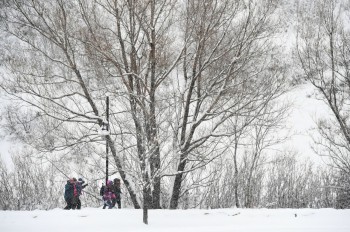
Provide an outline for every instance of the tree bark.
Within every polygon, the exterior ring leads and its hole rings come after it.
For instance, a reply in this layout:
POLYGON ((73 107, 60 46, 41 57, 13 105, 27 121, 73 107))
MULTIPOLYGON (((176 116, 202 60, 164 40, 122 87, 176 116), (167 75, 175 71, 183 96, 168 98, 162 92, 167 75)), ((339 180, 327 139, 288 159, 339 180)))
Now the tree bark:
POLYGON ((183 172, 185 168, 186 164, 185 155, 183 155, 181 160, 177 168, 178 174, 176 174, 173 186, 171 199, 170 202, 170 209, 175 209, 178 207, 179 197, 180 199, 181 188, 183 177, 183 172))

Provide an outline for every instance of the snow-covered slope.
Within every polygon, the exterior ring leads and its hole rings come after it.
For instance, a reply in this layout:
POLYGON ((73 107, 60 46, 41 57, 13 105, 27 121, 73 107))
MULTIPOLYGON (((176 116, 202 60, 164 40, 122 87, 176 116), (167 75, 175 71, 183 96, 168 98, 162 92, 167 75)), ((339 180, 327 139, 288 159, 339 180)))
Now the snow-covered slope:
POLYGON ((40 231, 45 232, 71 231, 78 232, 82 231, 86 232, 99 231, 118 231, 123 232, 127 231, 182 232, 225 232, 242 231, 279 232, 287 231, 310 232, 350 232, 350 210, 320 209, 227 209, 205 210, 149 210, 149 225, 142 224, 142 210, 126 209, 118 210, 114 209, 110 210, 97 209, 93 208, 85 208, 79 211, 65 211, 61 209, 56 209, 48 211, 0 211, 0 232, 36 232, 40 231))

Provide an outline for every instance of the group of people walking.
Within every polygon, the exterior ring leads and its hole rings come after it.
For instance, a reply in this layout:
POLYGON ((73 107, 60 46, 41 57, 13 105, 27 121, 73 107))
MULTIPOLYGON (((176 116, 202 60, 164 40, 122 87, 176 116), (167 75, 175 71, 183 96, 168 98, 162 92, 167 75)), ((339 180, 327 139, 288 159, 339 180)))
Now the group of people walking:
POLYGON ((120 183, 120 179, 116 178, 113 181, 109 180, 107 181, 106 185, 102 185, 101 189, 100 190, 100 197, 101 195, 104 202, 103 210, 104 209, 107 207, 110 209, 114 207, 117 203, 117 205, 120 210, 121 206, 121 194, 120 183))
POLYGON ((67 204, 67 205, 64 209, 68 210, 71 209, 81 209, 81 202, 79 197, 81 196, 82 192, 82 190, 89 184, 83 184, 85 183, 82 178, 79 178, 77 181, 76 178, 72 178, 68 180, 65 186, 65 190, 64 197, 67 204))
MULTIPOLYGON (((116 206, 120 209, 121 207, 121 183, 119 178, 115 178, 113 181, 109 180, 105 183, 107 184, 102 186, 100 190, 100 195, 103 201, 103 209, 111 209, 116 206)), ((82 194, 82 190, 89 184, 83 184, 86 182, 82 178, 76 179, 77 178, 72 178, 67 181, 65 187, 65 191, 64 196, 67 206, 66 204, 65 210, 76 209, 81 209, 81 204, 80 197, 82 194)))

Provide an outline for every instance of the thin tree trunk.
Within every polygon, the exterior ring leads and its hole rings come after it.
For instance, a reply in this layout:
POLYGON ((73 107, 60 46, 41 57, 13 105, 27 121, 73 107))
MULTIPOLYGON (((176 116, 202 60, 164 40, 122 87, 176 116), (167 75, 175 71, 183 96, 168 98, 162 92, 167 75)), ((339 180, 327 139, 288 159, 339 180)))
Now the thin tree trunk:
POLYGON ((149 196, 149 194, 147 188, 148 187, 144 187, 143 192, 143 222, 144 224, 148 224, 148 216, 149 200, 150 200, 148 196, 149 196))
MULTIPOLYGON (((155 47, 156 40, 156 36, 155 27, 156 26, 152 25, 151 33, 150 54, 150 79, 151 77, 150 86, 150 130, 150 140, 151 144, 156 148, 152 151, 151 164, 150 163, 151 169, 151 175, 153 179, 152 204, 152 208, 156 209, 160 209, 160 196, 161 186, 159 174, 160 166, 160 150, 159 148, 157 128, 155 104, 156 100, 155 96, 156 90, 156 45, 155 47)), ((154 24, 155 2, 156 1, 152 1, 151 12, 151 23, 154 24)))
POLYGON ((239 184, 238 183, 238 169, 237 158, 238 140, 236 132, 235 134, 235 139, 234 156, 234 171, 235 175, 234 186, 235 204, 237 208, 240 208, 240 204, 239 200, 238 191, 239 184))

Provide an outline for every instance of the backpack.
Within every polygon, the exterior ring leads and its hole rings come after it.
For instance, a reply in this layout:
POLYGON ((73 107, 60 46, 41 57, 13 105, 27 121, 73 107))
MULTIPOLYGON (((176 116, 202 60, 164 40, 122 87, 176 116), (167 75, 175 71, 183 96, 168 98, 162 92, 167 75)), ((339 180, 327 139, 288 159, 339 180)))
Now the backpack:
POLYGON ((73 195, 74 197, 78 197, 80 195, 78 191, 77 184, 75 183, 74 182, 73 187, 74 191, 73 189, 73 195))
POLYGON ((104 200, 111 200, 116 198, 116 196, 113 192, 113 182, 109 180, 108 181, 106 186, 102 186, 101 190, 100 191, 100 195, 102 194, 104 200))
POLYGON ((106 191, 108 192, 105 192, 103 196, 103 200, 107 201, 110 200, 116 199, 116 197, 114 193, 110 191, 106 191))

